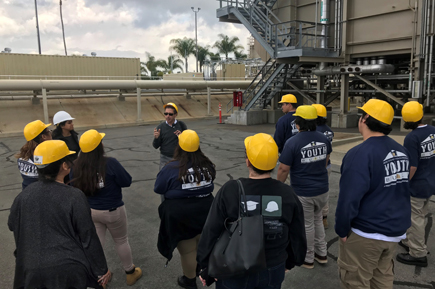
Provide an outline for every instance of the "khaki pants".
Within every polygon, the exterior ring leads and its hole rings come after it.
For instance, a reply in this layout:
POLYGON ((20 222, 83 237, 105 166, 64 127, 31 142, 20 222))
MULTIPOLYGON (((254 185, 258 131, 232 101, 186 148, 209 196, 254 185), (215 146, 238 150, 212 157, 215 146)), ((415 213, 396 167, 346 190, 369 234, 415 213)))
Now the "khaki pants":
POLYGON ((181 262, 183 273, 186 277, 191 279, 196 277, 196 273, 197 263, 196 259, 197 253, 197 248, 199 241, 201 235, 200 234, 195 237, 191 239, 187 240, 182 240, 177 244, 177 248, 180 254, 181 262))
POLYGON ((116 251, 121 260, 123 267, 125 271, 131 271, 135 267, 133 263, 131 249, 128 241, 127 222, 127 217, 125 207, 124 205, 111 212, 107 210, 97 210, 91 209, 92 217, 100 242, 104 249, 106 231, 109 231, 115 244, 116 251))
POLYGON ((411 227, 407 231, 407 238, 401 242, 410 247, 410 251, 409 252, 411 256, 416 258, 425 257, 427 254, 427 247, 425 243, 425 217, 428 211, 429 199, 424 199, 411 197, 411 227))
POLYGON ((321 256, 327 256, 327 243, 325 239, 325 233, 323 225, 322 214, 322 209, 325 205, 328 198, 328 193, 326 193, 313 197, 306 197, 298 196, 303 208, 306 234, 307 244, 307 251, 305 259, 305 262, 310 263, 314 263, 314 253, 315 253, 321 256))
POLYGON ((397 244, 394 242, 389 242, 364 238, 352 232, 345 243, 339 239, 339 255, 338 260, 340 283, 341 288, 346 289, 392 289, 394 277, 393 269, 394 265, 393 261, 393 257, 397 244))

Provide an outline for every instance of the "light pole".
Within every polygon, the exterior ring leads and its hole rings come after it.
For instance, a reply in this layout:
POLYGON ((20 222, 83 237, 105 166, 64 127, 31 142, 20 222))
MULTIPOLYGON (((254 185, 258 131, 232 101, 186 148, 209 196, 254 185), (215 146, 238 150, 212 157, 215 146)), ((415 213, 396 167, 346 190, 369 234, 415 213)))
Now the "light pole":
POLYGON ((197 11, 195 11, 194 7, 191 7, 192 10, 195 14, 195 33, 196 49, 196 72, 198 72, 198 51, 197 34, 197 14, 200 10, 199 6, 197 9, 197 11))
POLYGON ((35 2, 35 8, 36 22, 37 36, 38 42, 39 54, 41 54, 41 45, 40 41, 39 26, 38 18, 37 5, 37 0, 33 1, 35 2))

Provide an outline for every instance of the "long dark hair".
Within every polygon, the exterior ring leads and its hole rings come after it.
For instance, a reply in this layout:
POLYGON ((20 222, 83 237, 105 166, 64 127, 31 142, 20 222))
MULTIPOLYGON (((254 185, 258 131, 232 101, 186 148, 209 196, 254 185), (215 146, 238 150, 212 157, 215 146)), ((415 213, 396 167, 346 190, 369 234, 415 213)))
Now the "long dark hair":
POLYGON ((316 131, 316 123, 317 119, 313 120, 306 120, 299 116, 296 116, 295 123, 296 124, 299 126, 299 130, 302 131, 316 131))
POLYGON ((38 145, 42 142, 42 136, 50 133, 50 130, 46 127, 40 134, 33 139, 29 141, 28 141, 21 147, 20 152, 19 152, 14 156, 17 158, 21 158, 25 160, 28 160, 33 157, 34 151, 38 145))
POLYGON ((73 163, 73 156, 69 155, 65 157, 46 166, 47 167, 41 168, 37 167, 38 175, 38 179, 44 182, 45 183, 50 183, 55 182, 61 166, 64 162, 68 164, 71 167, 73 163))
POLYGON ((87 153, 81 152, 78 157, 74 162, 74 166, 73 173, 74 177, 71 182, 74 187, 76 187, 85 193, 86 196, 93 196, 97 193, 100 188, 99 185, 101 182, 105 183, 106 163, 106 159, 104 149, 102 142, 92 151, 87 153))
POLYGON ((206 181, 212 181, 215 179, 216 175, 215 165, 211 162, 209 158, 205 156, 199 148, 194 152, 187 152, 181 149, 182 148, 178 145, 175 150, 174 155, 174 161, 179 161, 179 171, 178 180, 183 183, 186 175, 188 175, 188 169, 191 168, 194 170, 194 176, 198 183, 201 182, 202 177, 201 174, 202 172, 206 181))
MULTIPOLYGON (((55 129, 53 130, 52 134, 52 138, 54 139, 58 138, 62 136, 62 127, 64 127, 67 121, 63 121, 65 122, 61 122, 57 124, 55 129)), ((70 132, 76 133, 75 130, 73 130, 70 132)))

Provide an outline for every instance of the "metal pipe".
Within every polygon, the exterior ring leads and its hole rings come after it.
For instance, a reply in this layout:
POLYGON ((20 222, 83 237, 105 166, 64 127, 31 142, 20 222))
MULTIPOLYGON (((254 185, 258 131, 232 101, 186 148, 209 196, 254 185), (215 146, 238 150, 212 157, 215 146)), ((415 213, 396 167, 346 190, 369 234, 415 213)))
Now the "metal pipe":
POLYGON ((321 4, 320 11, 321 11, 320 18, 320 23, 323 24, 322 27, 322 31, 321 36, 322 34, 321 44, 321 48, 328 48, 328 26, 329 22, 330 6, 330 0, 321 0, 321 4))
POLYGON ((338 27, 337 29, 338 22, 337 24, 338 16, 338 0, 335 0, 334 13, 335 11, 334 20, 334 51, 337 51, 338 45, 338 41, 337 43, 338 37, 338 27))
POLYGON ((430 25, 430 9, 429 0, 426 0, 426 9, 425 28, 425 37, 424 65, 424 74, 423 87, 426 87, 427 83, 428 64, 429 60, 428 53, 429 55, 429 42, 428 38, 429 38, 427 34, 429 33, 430 25))
POLYGON ((426 1, 422 1, 422 15, 421 19, 420 38, 420 58, 423 58, 424 56, 425 38, 425 31, 426 25, 425 27, 426 11, 426 1))
POLYGON ((312 70, 312 74, 319 76, 327 75, 342 74, 352 74, 356 73, 360 74, 369 73, 390 73, 394 72, 394 65, 388 64, 375 64, 373 65, 353 65, 343 66, 327 67, 324 69, 316 69, 312 70))
POLYGON ((49 120, 48 113, 48 107, 47 96, 47 92, 45 88, 42 89, 43 101, 43 105, 44 121, 46 123, 48 123, 48 118, 49 120))
POLYGON ((40 90, 44 88, 48 90, 76 90, 111 89, 128 89, 133 90, 137 88, 148 89, 183 89, 204 90, 208 87, 215 89, 246 89, 251 83, 251 81, 170 81, 166 80, 160 81, 128 80, 0 80, 0 91, 7 91, 40 90))
MULTIPOLYGON (((318 14, 318 0, 315 0, 315 37, 314 48, 317 48, 317 30, 318 14)), ((302 41, 301 39, 298 41, 302 41)))
POLYGON ((341 29, 342 21, 342 13, 341 0, 337 0, 338 2, 338 38, 338 47, 339 51, 341 49, 342 41, 341 29))
POLYGON ((432 72, 433 52, 434 32, 435 27, 434 29, 435 22, 434 24, 435 16, 435 0, 432 0, 432 6, 431 27, 430 45, 429 52, 429 58, 428 63, 429 67, 427 85, 427 106, 430 106, 430 92, 432 76, 432 72))
POLYGON ((139 88, 136 89, 137 93, 137 120, 135 121, 140 122, 142 121, 141 114, 141 89, 139 88))

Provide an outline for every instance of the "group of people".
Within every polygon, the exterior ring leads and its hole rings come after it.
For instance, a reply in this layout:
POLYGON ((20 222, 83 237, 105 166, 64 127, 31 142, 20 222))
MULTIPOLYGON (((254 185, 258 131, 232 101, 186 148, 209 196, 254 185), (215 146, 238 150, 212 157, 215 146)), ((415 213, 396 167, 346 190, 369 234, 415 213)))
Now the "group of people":
MULTIPOLYGON (((274 137, 260 132, 244 139, 245 159, 248 176, 239 180, 246 193, 246 199, 239 198, 239 186, 236 180, 227 181, 213 196, 216 166, 201 150, 199 135, 177 119, 178 108, 173 102, 163 105, 165 120, 154 129, 153 147, 160 150, 160 165, 153 190, 162 197, 158 210, 160 224, 157 248, 169 263, 176 248, 179 252, 183 274, 176 279, 179 286, 189 289, 196 289, 198 276, 205 286, 216 282, 216 289, 225 288, 280 288, 286 272, 296 266, 312 269, 316 262, 322 265, 328 262, 325 231, 328 227, 330 158, 334 133, 327 125, 327 109, 322 105, 298 105, 296 97, 290 94, 282 97, 280 104, 285 115, 278 120, 274 137), (238 220, 241 208, 247 208, 246 214, 263 217, 266 269, 250 273, 217 280, 208 273, 209 257, 226 224, 238 220), (270 177, 275 169, 277 178, 270 177), (285 183, 289 176, 290 186, 285 183)), ((8 223, 16 242, 16 266, 14 288, 65 288, 65 283, 74 288, 105 287, 111 276, 103 252, 106 230, 110 231, 125 271, 128 285, 134 284, 142 275, 142 271, 134 265, 127 235, 127 220, 121 188, 130 186, 132 178, 117 160, 104 155, 103 134, 93 130, 86 131, 78 141, 70 114, 59 112, 60 118, 53 117, 59 135, 53 141, 48 125, 38 121, 28 124, 23 132, 27 141, 17 156, 19 168, 23 176, 23 190, 14 201, 8 223)), ((409 252, 396 255, 397 261, 408 265, 427 266, 427 249, 425 243, 424 229, 429 200, 435 189, 435 178, 429 177, 435 166, 435 128, 423 123, 423 106, 412 100, 403 106, 402 115, 406 129, 411 129, 402 146, 388 136, 395 112, 389 103, 372 98, 364 104, 358 126, 364 142, 348 151, 342 162, 339 195, 335 218, 335 230, 340 239, 338 263, 341 288, 393 288, 393 256, 398 243, 409 252)))
POLYGON ((9 229, 13 231, 16 245, 15 255, 16 261, 14 288, 105 288, 107 283, 111 280, 112 274, 108 269, 103 249, 105 242, 106 231, 110 232, 125 272, 127 285, 133 285, 142 275, 141 269, 133 264, 131 249, 128 241, 126 212, 122 197, 122 188, 131 186, 132 177, 116 159, 105 156, 102 140, 106 134, 89 129, 78 138, 78 134, 74 131, 73 118, 66 111, 58 111, 52 119, 56 127, 54 131, 49 130, 50 124, 45 124, 39 120, 33 121, 25 126, 24 133, 27 142, 16 156, 23 180, 22 184, 23 190, 15 199, 11 208, 8 223, 9 229))

